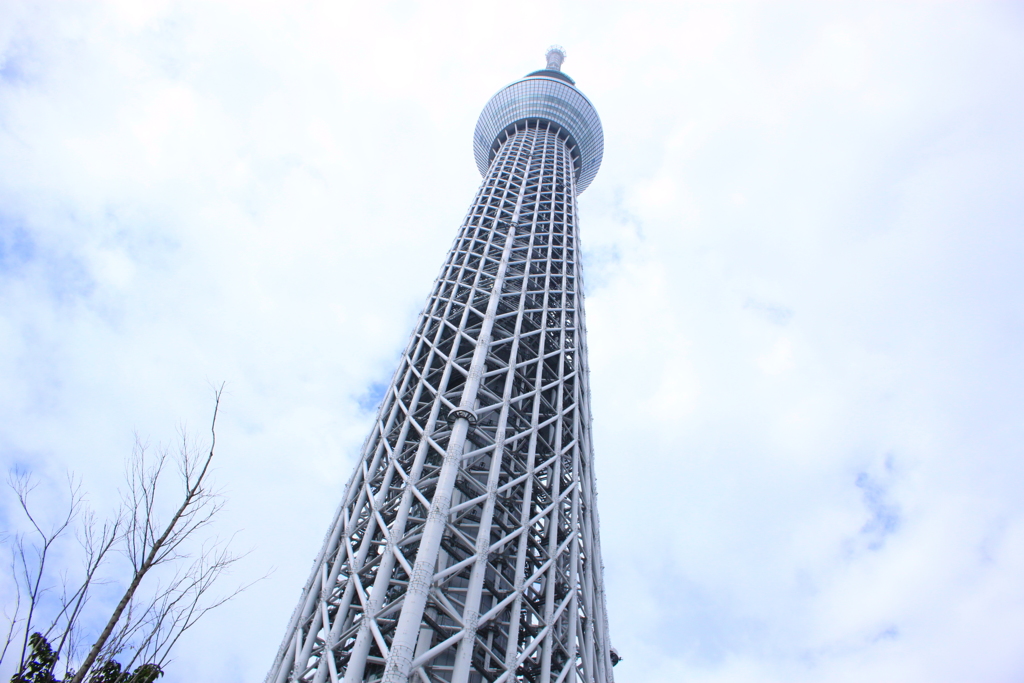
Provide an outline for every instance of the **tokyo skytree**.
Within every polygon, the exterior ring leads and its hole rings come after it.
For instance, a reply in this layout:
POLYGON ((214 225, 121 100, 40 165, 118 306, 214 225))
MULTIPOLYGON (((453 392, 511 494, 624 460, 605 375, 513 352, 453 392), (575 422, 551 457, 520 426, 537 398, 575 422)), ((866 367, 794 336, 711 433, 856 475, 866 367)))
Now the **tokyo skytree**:
POLYGON ((555 46, 547 52, 547 65, 499 91, 484 107, 474 133, 474 155, 483 179, 388 388, 266 682, 468 683, 612 683, 616 655, 609 645, 594 472, 577 198, 595 178, 603 156, 603 130, 595 108, 561 69, 565 53, 555 46))

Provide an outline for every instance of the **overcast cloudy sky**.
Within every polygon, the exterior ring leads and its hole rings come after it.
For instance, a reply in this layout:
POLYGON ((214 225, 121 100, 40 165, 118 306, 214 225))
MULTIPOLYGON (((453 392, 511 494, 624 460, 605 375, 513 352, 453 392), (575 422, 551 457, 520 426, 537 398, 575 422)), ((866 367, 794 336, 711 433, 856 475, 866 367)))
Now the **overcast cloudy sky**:
POLYGON ((183 641, 166 682, 262 681, 396 360, 479 181, 470 150, 476 116, 495 90, 541 65, 549 43, 565 45, 567 71, 599 109, 607 136, 603 169, 580 200, 603 540, 612 637, 624 660, 615 670, 619 683, 780 681, 1006 682, 1024 679, 1024 7, 1021 3, 344 2, 0 2, 0 465, 33 469, 47 482, 78 471, 97 509, 108 507, 136 431, 154 443, 172 441, 179 423, 201 432, 211 411, 211 384, 226 381, 216 475, 230 502, 218 531, 252 550, 232 580, 273 574, 209 618, 183 641))

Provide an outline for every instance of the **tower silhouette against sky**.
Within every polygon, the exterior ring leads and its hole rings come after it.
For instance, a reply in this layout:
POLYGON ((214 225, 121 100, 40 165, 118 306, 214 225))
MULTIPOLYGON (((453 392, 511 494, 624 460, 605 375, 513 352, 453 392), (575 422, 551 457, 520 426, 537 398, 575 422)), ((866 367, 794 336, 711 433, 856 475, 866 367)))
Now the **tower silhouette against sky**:
POLYGON ((603 131, 594 107, 561 70, 564 52, 554 47, 547 54, 547 66, 502 89, 485 106, 474 133, 474 152, 483 180, 382 401, 376 419, 266 682, 382 681, 390 683, 613 682, 612 663, 604 596, 592 447, 588 371, 576 198, 594 179, 603 156, 603 131))

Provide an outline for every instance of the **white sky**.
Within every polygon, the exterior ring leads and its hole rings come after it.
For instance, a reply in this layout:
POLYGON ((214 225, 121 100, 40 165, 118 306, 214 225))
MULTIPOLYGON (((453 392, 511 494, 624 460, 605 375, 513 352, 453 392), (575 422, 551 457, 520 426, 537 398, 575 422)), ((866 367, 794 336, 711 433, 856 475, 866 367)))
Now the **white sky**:
MULTIPOLYGON (((172 441, 179 423, 201 433, 211 406, 210 384, 226 381, 216 474, 230 501, 218 531, 251 551, 231 580, 244 581, 274 568, 272 576, 211 616, 184 640, 165 682, 262 681, 366 432, 379 396, 479 181, 470 150, 476 115, 497 89, 542 65, 545 47, 560 42, 569 54, 564 66, 601 113, 607 138, 603 169, 580 201, 604 554, 613 642, 625 659, 616 669, 618 683, 762 681, 1003 682, 1024 678, 1024 232, 1024 11, 1018 3, 338 2, 124 2, 113 3, 0 2, 0 460, 58 482, 66 468, 81 473, 96 508, 108 508, 135 430, 155 444, 172 441)), ((11 525, 10 495, 2 495, 0 519, 11 525)))

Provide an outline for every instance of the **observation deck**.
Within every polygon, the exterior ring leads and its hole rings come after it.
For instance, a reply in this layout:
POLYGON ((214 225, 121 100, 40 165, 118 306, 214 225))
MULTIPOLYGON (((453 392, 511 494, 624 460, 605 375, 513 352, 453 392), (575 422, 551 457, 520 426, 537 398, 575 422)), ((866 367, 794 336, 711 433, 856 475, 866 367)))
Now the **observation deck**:
POLYGON ((480 174, 485 176, 501 145, 517 127, 529 122, 542 121, 550 122, 558 128, 559 136, 567 142, 573 162, 577 193, 583 192, 590 184, 599 170, 603 156, 603 129, 598 115, 590 100, 576 88, 573 80, 560 70, 566 54, 560 48, 554 47, 547 52, 548 63, 545 69, 535 71, 507 86, 494 95, 484 108, 478 120, 474 135, 474 155, 480 174))

